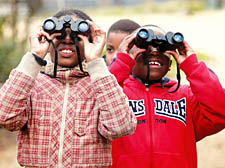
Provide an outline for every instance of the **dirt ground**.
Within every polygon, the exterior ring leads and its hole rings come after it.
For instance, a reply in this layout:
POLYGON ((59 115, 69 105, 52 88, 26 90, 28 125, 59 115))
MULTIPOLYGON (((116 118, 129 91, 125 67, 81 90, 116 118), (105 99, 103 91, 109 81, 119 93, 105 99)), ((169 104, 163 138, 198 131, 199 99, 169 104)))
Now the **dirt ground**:
MULTIPOLYGON (((185 38, 195 51, 202 52, 206 54, 211 58, 207 61, 207 65, 217 74, 224 88, 225 86, 225 78, 224 74, 225 70, 224 66, 225 64, 225 47, 224 43, 225 35, 225 10, 220 11, 210 11, 191 16, 187 16, 181 13, 168 15, 168 14, 149 15, 131 16, 109 17, 99 17, 97 18, 93 17, 95 21, 104 29, 107 30, 110 25, 117 20, 123 18, 128 18, 132 19, 136 21, 142 25, 147 24, 155 24, 163 28, 167 31, 178 31, 183 33, 185 38)), ((225 168, 225 129, 219 133, 206 138, 201 141, 197 143, 198 157, 198 168, 225 168)), ((19 166, 16 161, 16 133, 12 133, 0 128, 0 168, 18 168, 19 166)), ((186 82, 184 78, 182 78, 182 82, 186 82)))

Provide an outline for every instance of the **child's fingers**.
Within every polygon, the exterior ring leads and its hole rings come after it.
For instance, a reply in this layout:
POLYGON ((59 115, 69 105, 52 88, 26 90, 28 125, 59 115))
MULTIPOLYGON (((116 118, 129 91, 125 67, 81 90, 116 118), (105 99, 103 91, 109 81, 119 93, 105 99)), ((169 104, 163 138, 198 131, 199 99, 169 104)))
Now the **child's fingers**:
POLYGON ((100 38, 100 39, 104 39, 106 38, 106 34, 104 30, 103 32, 103 29, 100 29, 102 28, 93 22, 89 20, 85 20, 89 23, 90 27, 90 29, 92 40, 93 38, 93 43, 98 42, 99 40, 99 36, 100 38))
POLYGON ((146 51, 146 49, 142 49, 136 48, 138 49, 134 51, 132 55, 131 53, 133 59, 134 59, 141 53, 142 53, 146 51))
POLYGON ((97 35, 99 33, 101 33, 101 28, 93 22, 89 20, 86 20, 90 26, 90 30, 92 38, 94 39, 97 35))
POLYGON ((173 56, 177 63, 178 62, 179 63, 178 59, 179 61, 179 54, 175 51, 169 50, 165 52, 165 53, 173 56))
POLYGON ((47 33, 49 35, 46 36, 48 40, 52 40, 58 36, 61 36, 61 33, 54 33, 50 35, 47 33))
POLYGON ((126 36, 122 41, 119 47, 118 51, 121 52, 127 52, 125 53, 129 52, 129 51, 133 46, 133 41, 135 37, 135 36, 131 34, 127 36, 126 36))
POLYGON ((89 41, 88 37, 80 34, 78 34, 78 36, 84 43, 85 44, 89 43, 89 41))
POLYGON ((39 31, 37 33, 39 37, 39 39, 43 42, 45 40, 52 40, 56 37, 61 35, 61 33, 54 33, 50 35, 50 34, 44 31, 43 26, 40 26, 39 31))

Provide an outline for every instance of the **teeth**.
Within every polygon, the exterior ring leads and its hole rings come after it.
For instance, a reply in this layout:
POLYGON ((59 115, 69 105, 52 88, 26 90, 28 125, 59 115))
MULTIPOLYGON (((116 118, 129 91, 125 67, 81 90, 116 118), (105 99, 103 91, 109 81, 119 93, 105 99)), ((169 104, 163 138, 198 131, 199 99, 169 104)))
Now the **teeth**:
POLYGON ((155 61, 152 61, 148 63, 151 65, 159 65, 160 67, 160 63, 155 61))
POLYGON ((72 53, 72 51, 70 50, 62 50, 62 52, 67 53, 72 53))

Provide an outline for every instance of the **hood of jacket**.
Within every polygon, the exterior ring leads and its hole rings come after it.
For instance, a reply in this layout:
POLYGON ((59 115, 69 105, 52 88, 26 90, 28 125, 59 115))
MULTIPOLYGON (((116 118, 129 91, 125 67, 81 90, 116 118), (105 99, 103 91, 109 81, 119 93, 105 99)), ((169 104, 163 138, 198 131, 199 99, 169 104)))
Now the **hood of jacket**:
MULTIPOLYGON (((151 86, 158 87, 162 88, 162 83, 165 89, 169 89, 170 91, 174 90, 177 86, 178 82, 175 80, 171 80, 170 78, 166 77, 165 77, 160 80, 153 82, 149 84, 149 88, 151 86)), ((135 87, 146 89, 146 85, 145 84, 141 79, 133 77, 134 76, 130 75, 130 78, 123 83, 126 85, 133 85, 134 87, 137 86, 135 87)))
MULTIPOLYGON (((88 76, 87 68, 87 64, 86 61, 83 61, 82 63, 83 71, 80 70, 79 65, 76 66, 72 68, 64 67, 60 67, 62 66, 57 65, 57 79, 65 79, 65 75, 68 70, 69 72, 69 77, 81 78, 87 76, 88 76)), ((51 59, 47 58, 47 64, 46 66, 42 68, 41 73, 45 74, 51 77, 53 77, 54 71, 54 66, 55 66, 54 62, 51 61, 51 59)))

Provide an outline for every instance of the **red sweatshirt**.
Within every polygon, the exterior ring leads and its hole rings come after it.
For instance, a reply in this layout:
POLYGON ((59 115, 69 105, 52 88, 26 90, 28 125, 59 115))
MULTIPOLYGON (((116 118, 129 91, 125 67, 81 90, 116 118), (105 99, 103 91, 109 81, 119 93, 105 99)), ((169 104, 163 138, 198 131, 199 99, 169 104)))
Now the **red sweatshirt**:
MULTIPOLYGON (((183 85, 174 93, 168 93, 162 89, 160 83, 155 83, 150 86, 147 92, 145 86, 138 80, 129 75, 131 69, 136 62, 125 54, 119 53, 116 60, 110 67, 110 72, 114 74, 123 88, 123 90, 129 99, 130 106, 135 114, 138 122, 136 130, 134 134, 120 138, 114 141, 112 147, 113 163, 112 167, 123 168, 197 168, 197 162, 196 142, 209 135, 216 133, 225 127, 225 93, 217 78, 207 67, 204 62, 198 62, 196 55, 191 55, 178 67, 184 71, 191 86, 183 85)), ((174 91, 178 82, 164 78, 164 85, 167 91, 174 91)))

